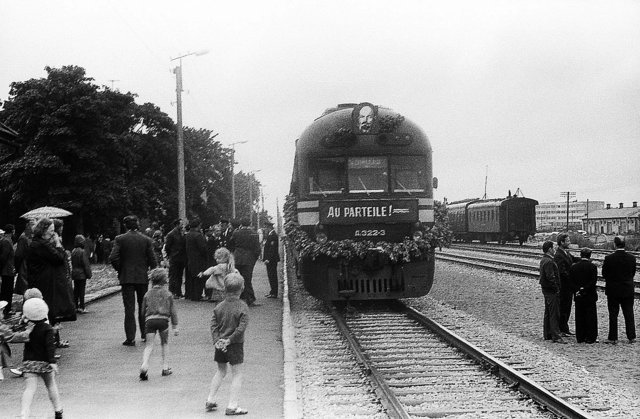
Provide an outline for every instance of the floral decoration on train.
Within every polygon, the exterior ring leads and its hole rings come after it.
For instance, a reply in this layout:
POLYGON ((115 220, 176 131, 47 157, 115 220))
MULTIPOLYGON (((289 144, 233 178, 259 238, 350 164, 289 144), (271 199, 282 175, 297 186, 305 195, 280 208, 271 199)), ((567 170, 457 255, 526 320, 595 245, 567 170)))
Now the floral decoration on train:
POLYGON ((284 229, 290 242, 303 257, 310 257, 314 259, 321 255, 337 258, 344 258, 348 260, 359 259, 364 259, 371 248, 377 248, 383 254, 387 256, 392 263, 407 262, 423 259, 428 252, 436 247, 448 246, 451 242, 452 233, 450 229, 446 212, 446 207, 437 201, 434 202, 435 224, 430 230, 426 231, 422 239, 416 240, 406 237, 402 242, 394 243, 383 241, 375 242, 367 240, 361 241, 356 241, 348 239, 340 240, 330 240, 323 244, 316 243, 299 225, 297 221, 297 201, 294 195, 287 195, 284 207, 284 229))

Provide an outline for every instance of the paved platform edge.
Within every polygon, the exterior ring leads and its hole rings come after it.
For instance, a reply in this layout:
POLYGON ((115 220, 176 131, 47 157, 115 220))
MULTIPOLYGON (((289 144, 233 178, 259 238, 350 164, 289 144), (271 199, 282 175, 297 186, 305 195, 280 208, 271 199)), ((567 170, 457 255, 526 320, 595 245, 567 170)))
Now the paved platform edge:
POLYGON ((288 278, 288 256, 285 250, 283 261, 283 304, 282 327, 282 337, 284 356, 283 368, 284 380, 284 390, 283 413, 285 419, 296 419, 300 417, 297 396, 296 369, 296 360, 295 333, 291 316, 289 297, 288 278))

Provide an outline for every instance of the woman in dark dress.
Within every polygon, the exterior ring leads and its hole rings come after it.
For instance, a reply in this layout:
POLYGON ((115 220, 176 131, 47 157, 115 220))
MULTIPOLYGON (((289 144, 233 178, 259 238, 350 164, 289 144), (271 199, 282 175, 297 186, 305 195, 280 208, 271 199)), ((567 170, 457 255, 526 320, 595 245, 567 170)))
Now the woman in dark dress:
POLYGON ((588 247, 581 250, 581 260, 570 267, 570 283, 575 284, 578 291, 574 294, 575 306, 575 334, 577 343, 586 343, 591 344, 597 342, 598 335, 597 312, 596 302, 598 298, 596 287, 597 277, 597 267, 590 261, 591 251, 588 247))
MULTIPOLYGON (((54 229, 54 223, 51 219, 43 218, 35 226, 33 239, 29 246, 27 258, 27 277, 30 287, 38 288, 42 292, 43 297, 49 308, 49 323, 54 326, 61 321, 76 321, 75 306, 73 300, 73 293, 69 275, 70 269, 67 254, 62 245, 61 237, 54 229)), ((59 341, 59 334, 56 332, 56 340, 58 347, 68 347, 68 341, 59 341)))

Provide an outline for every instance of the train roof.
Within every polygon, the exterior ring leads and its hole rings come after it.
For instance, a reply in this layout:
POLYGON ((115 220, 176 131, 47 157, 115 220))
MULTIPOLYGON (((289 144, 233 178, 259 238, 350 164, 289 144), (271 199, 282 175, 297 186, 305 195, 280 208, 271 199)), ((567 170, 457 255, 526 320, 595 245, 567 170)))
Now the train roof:
POLYGON ((512 200, 523 200, 532 201, 533 205, 538 205, 538 201, 528 198, 516 196, 509 196, 505 198, 501 198, 481 199, 476 198, 460 200, 448 203, 447 204, 448 208, 475 207, 473 208, 493 207, 498 206, 505 204, 509 202, 515 202, 512 200))
POLYGON ((325 110, 323 114, 312 122, 303 132, 296 143, 296 152, 300 155, 342 155, 352 153, 369 153, 373 155, 394 154, 398 155, 407 154, 431 154, 432 149, 428 138, 419 126, 395 111, 388 108, 366 102, 358 104, 349 103, 325 110))

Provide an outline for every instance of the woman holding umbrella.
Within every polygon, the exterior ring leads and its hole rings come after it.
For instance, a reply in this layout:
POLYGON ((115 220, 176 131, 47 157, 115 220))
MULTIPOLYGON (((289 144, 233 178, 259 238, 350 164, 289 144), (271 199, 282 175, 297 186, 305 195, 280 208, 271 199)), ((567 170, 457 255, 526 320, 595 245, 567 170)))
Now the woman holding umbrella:
MULTIPOLYGON (((42 218, 35 226, 33 239, 29 246, 29 251, 27 257, 27 279, 30 287, 36 287, 42 292, 43 298, 49 307, 49 321, 52 326, 62 320, 76 320, 76 315, 68 273, 68 262, 66 252, 62 245, 60 235, 54 231, 54 222, 48 218, 42 218)), ((56 332, 56 340, 58 347, 68 347, 68 342, 59 340, 59 334, 56 332)))

